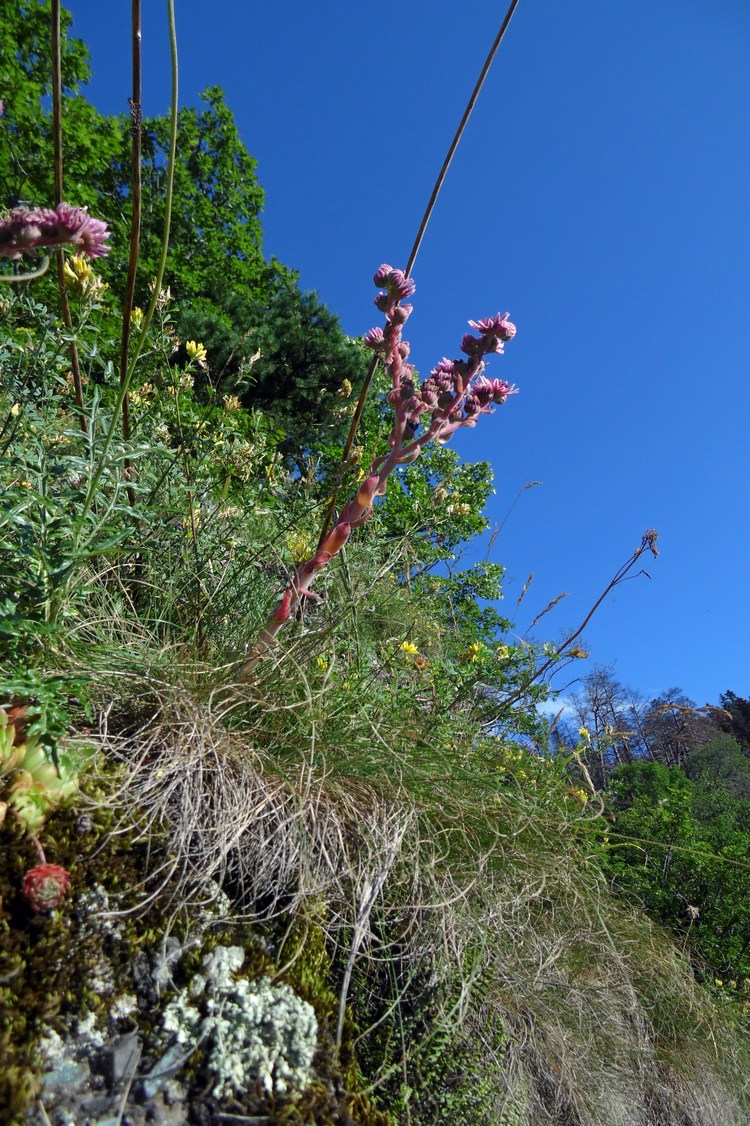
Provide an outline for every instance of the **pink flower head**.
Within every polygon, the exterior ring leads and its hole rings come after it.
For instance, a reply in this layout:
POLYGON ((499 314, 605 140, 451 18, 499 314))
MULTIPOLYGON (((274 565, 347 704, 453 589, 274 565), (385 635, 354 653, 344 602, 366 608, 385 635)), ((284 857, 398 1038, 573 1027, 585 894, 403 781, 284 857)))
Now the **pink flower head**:
POLYGON ((363 343, 367 347, 377 351, 381 350, 385 343, 383 329, 377 326, 369 330, 365 335, 363 339, 363 343))
POLYGON ((431 371, 431 376, 436 378, 441 375, 453 377, 455 373, 455 362, 444 357, 431 371))
POLYGON ((390 265, 383 263, 378 269, 375 274, 373 279, 374 283, 377 287, 383 287, 385 284, 393 269, 390 265))
POLYGON ((467 333, 462 337, 460 348, 466 355, 471 356, 477 352, 482 350, 481 346, 482 342, 480 338, 476 337, 469 333, 467 333))
POLYGON ((422 400, 428 409, 433 409, 437 406, 438 388, 434 380, 429 378, 423 382, 421 389, 421 394, 422 400))
POLYGON ((503 349, 503 343, 511 340, 515 335, 517 330, 515 325, 507 319, 510 314, 506 313, 476 321, 469 321, 469 326, 479 331, 481 335, 481 349, 482 353, 495 352, 501 353, 503 349))
POLYGON ((400 300, 409 297, 415 292, 416 288, 415 282, 412 278, 408 277, 400 270, 397 269, 392 271, 388 286, 389 290, 400 300))
POLYGON ((61 903, 65 896, 69 882, 69 875, 65 869, 56 865, 48 864, 42 864, 31 869, 25 874, 22 886, 22 893, 34 911, 40 912, 54 909, 61 903))
POLYGON ((39 224, 41 216, 39 212, 30 211, 22 208, 17 208, 10 212, 7 218, 0 220, 0 256, 15 259, 19 259, 24 251, 34 249, 41 237, 41 230, 39 224))
POLYGON ((103 256, 109 251, 105 241, 109 235, 106 223, 90 216, 86 209, 75 207, 66 203, 60 203, 55 210, 14 208, 6 218, 0 221, 0 256, 18 260, 23 252, 69 244, 91 258, 103 256))
POLYGON ((54 211, 44 212, 45 220, 42 225, 42 238, 48 237, 50 242, 69 243, 80 249, 90 258, 105 256, 108 251, 105 241, 109 234, 106 223, 90 216, 85 208, 76 207, 66 203, 60 203, 54 211))
POLYGON ((413 416, 417 416, 426 410, 427 408, 419 394, 413 394, 405 399, 403 403, 404 412, 408 415, 413 416))
POLYGON ((416 287, 413 279, 407 277, 401 270, 394 268, 387 264, 382 264, 376 272, 373 279, 376 286, 383 287, 389 296, 398 300, 408 297, 415 292, 416 287))
POLYGON ((494 378, 490 379, 482 376, 472 384, 472 393, 484 407, 490 403, 501 404, 505 402, 509 396, 517 394, 519 390, 514 386, 501 379, 494 378))

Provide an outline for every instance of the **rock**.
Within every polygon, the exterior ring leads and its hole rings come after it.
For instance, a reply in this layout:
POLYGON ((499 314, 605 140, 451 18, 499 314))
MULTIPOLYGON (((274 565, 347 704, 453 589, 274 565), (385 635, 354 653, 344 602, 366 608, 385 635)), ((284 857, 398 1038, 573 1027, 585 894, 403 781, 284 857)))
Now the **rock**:
POLYGON ((139 1084, 139 1094, 142 1101, 153 1099, 174 1075, 178 1072, 192 1052, 192 1048, 186 1052, 185 1046, 181 1044, 175 1044, 168 1048, 139 1084))
POLYGON ((116 1084, 132 1079, 136 1071, 142 1048, 141 1041, 136 1030, 119 1036, 107 1050, 105 1056, 105 1072, 111 1084, 116 1084))

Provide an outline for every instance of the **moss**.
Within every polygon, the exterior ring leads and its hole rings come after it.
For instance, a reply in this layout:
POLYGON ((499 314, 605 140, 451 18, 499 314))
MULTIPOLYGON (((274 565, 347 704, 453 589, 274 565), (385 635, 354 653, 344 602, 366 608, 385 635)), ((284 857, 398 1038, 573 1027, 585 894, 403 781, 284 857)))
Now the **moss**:
POLYGON ((0 960, 4 968, 0 985, 0 1054, 6 1063, 0 1078, 0 1122, 21 1123, 23 1113, 38 1092, 39 1039, 49 1028, 64 1034, 69 1018, 91 1012, 104 1015, 108 1010, 108 997, 96 989, 91 977, 97 965, 104 968, 113 983, 130 982, 132 962, 143 949, 157 946, 164 922, 155 906, 140 916, 125 914, 109 932, 95 924, 89 907, 93 888, 101 887, 107 895, 117 895, 119 908, 135 907, 147 873, 147 848, 128 834, 108 836, 111 814, 104 806, 93 813, 82 826, 75 810, 60 810, 51 817, 44 829, 43 843, 47 859, 69 870, 70 883, 65 900, 54 912, 35 914, 20 893, 23 874, 38 861, 32 843, 16 818, 8 818, 0 827, 0 890, 3 912, 0 922, 0 960))
POLYGON ((318 1080, 304 1094, 296 1106, 275 1111, 292 1117, 277 1117, 278 1122, 300 1123, 313 1122, 323 1124, 352 1120, 360 1126, 394 1126, 394 1120, 379 1108, 373 1098, 363 1093, 367 1083, 362 1076, 354 1049, 356 1029, 350 1008, 346 1010, 340 1050, 336 1053, 335 1040, 339 1009, 338 985, 323 925, 327 908, 321 901, 312 901, 298 916, 285 936, 278 953, 278 980, 283 981, 314 1008, 318 1022, 319 1047, 313 1063, 318 1080))
MULTIPOLYGON (((58 811, 46 824, 43 841, 47 858, 70 872, 69 892, 57 911, 34 915, 19 892, 24 873, 36 860, 32 844, 15 818, 0 826, 0 889, 4 910, 0 928, 0 953, 4 970, 0 988, 0 1053, 6 1062, 0 1081, 0 1121, 20 1126, 39 1089, 39 1039, 51 1028, 64 1036, 72 1019, 91 1012, 104 1019, 108 1013, 111 993, 95 987, 96 966, 103 966, 115 990, 132 989, 132 964, 140 956, 150 958, 160 947, 164 932, 164 902, 173 890, 167 887, 145 913, 132 912, 148 884, 148 872, 160 866, 159 842, 141 843, 131 834, 111 834, 112 815, 103 804, 82 827, 74 810, 58 811), (98 927, 86 902, 97 886, 116 898, 121 915, 113 929, 98 927)), ((286 983, 315 1009, 320 1029, 320 1048, 314 1061, 316 1080, 301 1097, 283 1099, 252 1091, 242 1101, 242 1112, 273 1115, 274 1121, 287 1124, 356 1122, 359 1126, 392 1126, 393 1120, 362 1092, 363 1084, 352 1047, 354 1024, 348 1014, 340 1057, 333 1050, 339 1002, 318 906, 289 925, 288 917, 278 923, 287 930, 286 937, 242 923, 211 928, 185 954, 175 972, 177 986, 188 984, 206 953, 221 944, 241 944, 247 955, 242 975, 252 980, 268 975, 286 983), (280 942, 276 959, 269 952, 274 936, 280 942)), ((215 1108, 206 1091, 199 1050, 184 1070, 180 1078, 192 1088, 195 1120, 211 1120, 215 1108)), ((147 1046, 159 1012, 139 1013, 138 1022, 147 1046)), ((181 921, 172 919, 172 933, 179 938, 190 932, 189 904, 181 921)))

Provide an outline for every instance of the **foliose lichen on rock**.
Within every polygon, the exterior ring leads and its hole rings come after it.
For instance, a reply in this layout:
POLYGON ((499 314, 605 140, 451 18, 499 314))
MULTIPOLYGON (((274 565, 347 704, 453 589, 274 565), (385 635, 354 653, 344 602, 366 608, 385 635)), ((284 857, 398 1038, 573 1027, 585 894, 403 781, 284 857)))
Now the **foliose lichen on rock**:
POLYGON ((317 1020, 312 1006, 302 1000, 286 985, 273 985, 267 976, 254 982, 237 976, 245 960, 245 951, 239 946, 218 946, 201 960, 201 973, 195 974, 189 985, 168 1004, 163 1015, 162 1036, 174 1045, 184 1046, 185 1060, 200 1046, 206 1067, 214 1080, 213 1095, 218 1099, 240 1094, 259 1083, 268 1094, 286 1094, 303 1090, 311 1082, 313 1057, 317 1046, 317 1020))

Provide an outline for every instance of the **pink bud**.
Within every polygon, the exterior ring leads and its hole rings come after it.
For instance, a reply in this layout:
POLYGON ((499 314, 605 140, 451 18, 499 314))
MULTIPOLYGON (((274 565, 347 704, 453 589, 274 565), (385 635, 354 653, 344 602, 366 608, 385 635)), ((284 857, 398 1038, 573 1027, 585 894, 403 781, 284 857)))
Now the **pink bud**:
POLYGON ((409 305, 403 305, 395 307, 391 319, 394 324, 399 325, 403 325, 411 314, 413 310, 413 306, 409 305))
POLYGON ((376 286, 381 287, 385 285, 386 281, 391 274, 393 269, 389 264, 382 264, 376 272, 373 279, 376 286))

